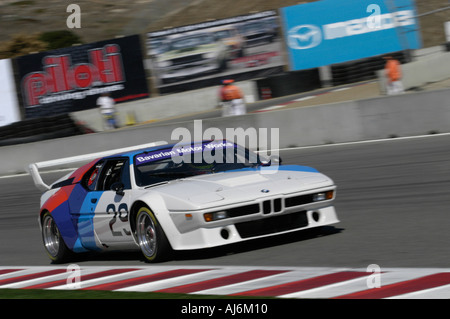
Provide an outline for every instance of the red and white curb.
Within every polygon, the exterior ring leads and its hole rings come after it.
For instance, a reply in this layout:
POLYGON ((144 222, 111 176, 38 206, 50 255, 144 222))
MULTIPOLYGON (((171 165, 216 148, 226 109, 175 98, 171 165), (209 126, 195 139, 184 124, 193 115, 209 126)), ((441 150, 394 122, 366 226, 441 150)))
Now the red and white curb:
POLYGON ((253 296, 261 296, 287 298, 314 298, 365 299, 397 298, 402 299, 450 299, 450 269, 398 268, 381 269, 379 273, 370 272, 361 268, 338 268, 298 267, 294 268, 280 267, 275 268, 265 267, 169 266, 120 267, 86 266, 70 265, 69 267, 56 266, 42 267, 0 267, 0 289, 7 288, 13 289, 94 290, 177 293, 190 294, 253 296))

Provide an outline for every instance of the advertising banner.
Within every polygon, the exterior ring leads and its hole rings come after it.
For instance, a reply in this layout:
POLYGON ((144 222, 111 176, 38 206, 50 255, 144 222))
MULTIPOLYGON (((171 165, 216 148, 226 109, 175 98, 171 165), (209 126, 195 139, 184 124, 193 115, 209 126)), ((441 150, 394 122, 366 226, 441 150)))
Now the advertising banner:
POLYGON ((378 0, 324 0, 315 2, 281 8, 281 14, 289 58, 290 70, 298 70, 312 68, 360 59, 377 55, 411 49, 417 49, 421 47, 421 42, 415 6, 413 0, 394 0, 390 1, 378 0))
POLYGON ((128 101, 149 96, 139 36, 131 36, 39 53, 16 58, 20 85, 20 89, 25 118, 30 118, 74 112, 97 107, 96 100, 103 93, 108 93, 118 102, 128 101))
POLYGON ((10 124, 14 122, 20 121, 20 116, 19 107, 15 85, 12 64, 10 59, 0 60, 0 94, 1 98, 0 113, 0 127, 10 124))
POLYGON ((257 13, 201 23, 153 32, 147 33, 147 52, 150 60, 149 67, 155 79, 157 88, 163 93, 175 92, 177 87, 194 88, 199 88, 203 86, 220 84, 217 79, 227 77, 242 80, 270 74, 270 70, 282 71, 286 63, 283 59, 282 46, 279 30, 277 11, 265 11, 257 13), (197 82, 197 86, 191 84, 197 82))

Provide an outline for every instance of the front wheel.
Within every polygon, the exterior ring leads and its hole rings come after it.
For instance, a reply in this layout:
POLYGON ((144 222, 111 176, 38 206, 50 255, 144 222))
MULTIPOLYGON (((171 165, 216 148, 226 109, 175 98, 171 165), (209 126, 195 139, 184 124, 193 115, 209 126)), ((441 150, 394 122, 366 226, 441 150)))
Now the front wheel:
POLYGON ((47 253, 53 263, 62 263, 68 260, 71 255, 71 251, 67 247, 57 226, 53 218, 49 212, 44 214, 42 221, 42 237, 44 246, 47 253))
POLYGON ((160 262, 166 260, 169 256, 171 252, 171 248, 166 236, 162 228, 151 210, 146 207, 140 207, 136 216, 136 235, 138 244, 144 256, 148 262, 160 262))

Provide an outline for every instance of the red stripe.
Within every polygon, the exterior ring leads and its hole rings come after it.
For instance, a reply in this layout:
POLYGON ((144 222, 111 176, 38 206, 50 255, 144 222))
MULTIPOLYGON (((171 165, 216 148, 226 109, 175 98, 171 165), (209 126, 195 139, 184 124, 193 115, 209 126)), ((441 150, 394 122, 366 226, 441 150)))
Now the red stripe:
POLYGON ((38 278, 48 276, 54 275, 62 273, 67 271, 64 269, 54 269, 56 270, 52 270, 44 272, 35 273, 27 275, 0 280, 0 286, 9 284, 38 278))
POLYGON ((93 286, 86 288, 81 289, 84 290, 114 290, 136 285, 157 281, 162 280, 169 279, 175 277, 187 275, 205 271, 209 270, 211 269, 182 269, 178 270, 174 270, 140 277, 109 283, 93 286))
POLYGON ((47 200, 42 207, 41 211, 46 210, 50 212, 51 212, 59 206, 67 201, 75 185, 69 185, 69 186, 59 189, 54 195, 47 199, 47 200))
POLYGON ((419 278, 388 285, 379 288, 375 288, 341 296, 335 297, 335 299, 378 299, 390 297, 422 290, 438 287, 444 285, 450 284, 450 273, 439 273, 419 278))
MULTIPOLYGON (((95 279, 108 276, 119 274, 132 271, 138 270, 140 269, 112 269, 114 270, 109 270, 91 274, 81 276, 80 280, 80 284, 83 280, 88 280, 95 279)), ((23 288, 26 289, 42 289, 54 287, 63 285, 67 284, 67 279, 63 279, 63 280, 54 281, 30 286, 23 288)))
MULTIPOLYGON (((74 178, 73 182, 72 183, 74 184, 80 181, 81 179, 88 170, 89 169, 98 161, 101 159, 99 158, 96 159, 86 164, 79 168, 75 171, 73 173, 69 178, 74 178)), ((68 195, 70 196, 70 192, 68 195)))
POLYGON ((252 280, 264 277, 279 274, 287 271, 279 271, 257 270, 242 273, 224 277, 209 280, 175 287, 170 288, 157 291, 157 292, 174 293, 190 293, 203 290, 239 283, 245 281, 252 280))
POLYGON ((0 271, 0 275, 9 274, 7 273, 15 272, 20 270, 24 270, 22 269, 1 269, 0 271))
POLYGON ((141 94, 130 95, 114 99, 116 103, 117 102, 121 102, 133 99, 141 98, 145 97, 149 97, 149 94, 145 93, 141 93, 141 94))
POLYGON ((294 282, 263 288, 254 290, 246 291, 234 294, 234 295, 253 296, 276 296, 283 295, 296 292, 303 291, 339 282, 353 279, 369 275, 367 272, 358 272, 346 271, 344 272, 339 272, 306 279, 294 282))

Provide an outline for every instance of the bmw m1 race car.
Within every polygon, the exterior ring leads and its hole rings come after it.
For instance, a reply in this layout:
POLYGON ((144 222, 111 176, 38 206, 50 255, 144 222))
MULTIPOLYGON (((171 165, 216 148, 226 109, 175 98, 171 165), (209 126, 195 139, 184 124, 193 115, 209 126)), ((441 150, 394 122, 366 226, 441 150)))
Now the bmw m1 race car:
POLYGON ((31 164, 30 172, 37 187, 45 191, 41 198, 39 220, 44 247, 53 263, 64 262, 75 253, 94 251, 124 251, 141 250, 147 262, 165 261, 173 250, 190 250, 214 247, 285 233, 337 223, 338 219, 333 204, 336 187, 331 179, 309 167, 293 165, 283 165, 264 158, 257 153, 231 142, 223 140, 180 144, 154 143, 123 149, 31 164), (89 162, 50 185, 43 181, 39 169, 63 165, 81 161, 89 162))
POLYGON ((209 33, 199 33, 179 37, 169 40, 163 52, 156 56, 155 72, 163 84, 179 81, 190 77, 194 77, 212 72, 219 72, 224 71, 227 67, 227 63, 229 56, 227 46, 221 41, 209 33))

